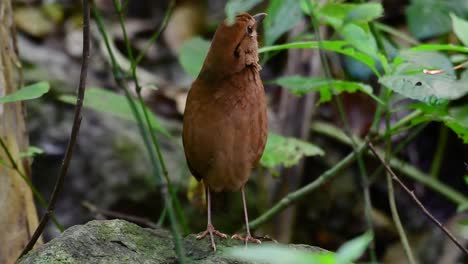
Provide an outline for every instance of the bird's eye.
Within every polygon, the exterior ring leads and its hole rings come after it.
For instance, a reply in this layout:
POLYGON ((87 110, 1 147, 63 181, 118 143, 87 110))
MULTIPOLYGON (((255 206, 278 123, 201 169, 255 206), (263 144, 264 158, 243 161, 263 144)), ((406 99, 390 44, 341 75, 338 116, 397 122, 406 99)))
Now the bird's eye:
POLYGON ((250 36, 253 32, 253 30, 252 26, 248 26, 247 28, 247 32, 250 36))

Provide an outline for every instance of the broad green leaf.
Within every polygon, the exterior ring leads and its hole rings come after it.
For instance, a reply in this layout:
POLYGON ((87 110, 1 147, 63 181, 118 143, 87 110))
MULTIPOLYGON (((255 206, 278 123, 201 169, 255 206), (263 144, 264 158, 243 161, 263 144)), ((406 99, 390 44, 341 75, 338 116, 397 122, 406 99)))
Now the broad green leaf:
POLYGON ((373 95, 372 88, 368 85, 356 82, 345 81, 337 80, 328 80, 324 78, 313 77, 293 76, 287 76, 274 80, 273 82, 286 88, 296 95, 301 96, 313 91, 318 91, 320 94, 320 103, 327 102, 332 99, 332 92, 329 85, 333 86, 334 91, 337 95, 342 92, 347 92, 352 93, 358 91, 364 92, 380 103, 382 103, 378 98, 373 95))
POLYGON ((443 3, 447 0, 412 0, 410 5, 406 8, 406 17, 409 28, 412 35, 419 39, 422 39, 447 33, 451 31, 451 26, 448 7, 443 3))
POLYGON ((263 244, 263 245, 244 247, 238 247, 227 250, 226 255, 240 260, 273 264, 282 264, 286 263, 303 264, 332 264, 336 263, 334 253, 326 251, 320 252, 313 252, 302 250, 300 250, 282 245, 268 244, 263 244))
MULTIPOLYGON (((321 41, 321 47, 325 50, 336 52, 350 57, 362 62, 370 68, 375 74, 379 75, 377 68, 376 68, 374 59, 370 56, 361 52, 350 46, 347 41, 321 41)), ((259 53, 289 49, 296 48, 306 48, 315 49, 320 47, 319 41, 308 41, 306 42, 294 42, 285 44, 269 46, 260 48, 259 53)))
POLYGON ((344 19, 344 23, 356 23, 369 22, 382 16, 383 14, 383 8, 381 4, 379 3, 367 3, 363 4, 360 4, 355 7, 349 11, 346 15, 344 19))
POLYGON ((336 263, 341 263, 345 264, 353 262, 357 260, 364 253, 367 248, 369 244, 373 239, 372 233, 366 231, 366 233, 347 242, 340 247, 336 253, 336 263))
MULTIPOLYGON (((106 113, 127 120, 136 121, 133 114, 131 107, 126 97, 111 91, 98 88, 88 88, 85 93, 84 106, 99 112, 106 113)), ((143 116, 143 109, 146 109, 148 113, 151 127, 157 131, 167 136, 171 136, 169 132, 162 126, 153 112, 146 107, 141 105, 138 100, 133 100, 141 116, 143 116)), ((76 104, 76 97, 71 95, 63 95, 58 98, 65 103, 76 104)))
POLYGON ((330 2, 332 3, 327 3, 318 9, 317 16, 326 23, 330 25, 336 29, 339 29, 343 24, 345 18, 349 13, 352 10, 358 6, 356 4, 344 3, 336 3, 330 2))
POLYGON ((340 29, 344 24, 349 23, 365 23, 373 20, 383 15, 383 9, 380 3, 365 3, 361 4, 341 3, 327 3, 317 10, 317 14, 319 18, 336 29, 340 29))
POLYGON ((418 38, 426 38, 448 33, 451 31, 451 22, 449 14, 453 13, 460 17, 468 17, 468 1, 462 0, 411 0, 411 4, 407 7, 406 16, 410 31, 418 38))
POLYGON ((453 69, 452 64, 448 57, 440 53, 434 52, 418 52, 403 50, 395 60, 394 65, 393 73, 400 74, 413 74, 424 71, 422 69, 427 69, 431 70, 440 69, 444 70, 445 73, 451 77, 455 78, 455 73, 453 69))
POLYGON ((443 104, 450 100, 454 100, 462 97, 468 93, 468 76, 462 76, 461 80, 457 80, 453 70, 452 65, 448 58, 440 54, 432 52, 413 52, 404 52, 399 56, 404 60, 396 64, 392 75, 388 75, 380 78, 379 82, 394 91, 406 97, 424 102, 430 104, 443 104), (425 69, 443 69, 445 72, 438 74, 427 74, 422 71, 425 69))
POLYGON ((464 204, 460 204, 457 208, 457 213, 459 213, 464 212, 468 210, 468 203, 462 203, 464 204))
POLYGON ((452 23, 453 29, 458 38, 464 45, 468 47, 468 21, 460 18, 458 17, 454 14, 450 14, 452 21, 452 23))
POLYGON ((305 15, 309 15, 309 17, 316 8, 317 8, 318 4, 318 2, 309 0, 300 0, 300 2, 299 4, 302 11, 305 15))
POLYGON ((297 24, 302 18, 302 14, 300 6, 299 1, 295 0, 271 0, 266 13, 268 14, 264 21, 264 29, 265 45, 270 45, 274 43, 278 38, 297 24))
POLYGON ((43 154, 44 152, 43 150, 37 147, 33 146, 29 146, 27 151, 25 152, 20 152, 19 155, 20 158, 33 157, 40 154, 43 154))
POLYGON ((277 134, 269 133, 268 138, 264 152, 260 162, 262 166, 270 168, 274 168, 275 166, 282 165, 286 167, 290 167, 298 163, 302 157, 307 156, 324 155, 324 151, 318 147, 312 144, 295 138, 289 137, 287 138, 277 134))
POLYGON ((185 71, 190 75, 195 78, 197 77, 203 65, 204 60, 208 52, 211 43, 199 37, 195 37, 183 43, 180 52, 179 57, 179 61, 185 71))
POLYGON ((228 23, 233 23, 236 15, 237 14, 241 12, 245 12, 250 10, 253 7, 263 1, 259 0, 230 0, 226 3, 225 10, 226 14, 228 23))
POLYGON ((41 96, 49 91, 50 87, 48 82, 42 81, 44 82, 40 82, 30 85, 26 86, 20 89, 13 93, 12 93, 0 98, 0 103, 5 103, 21 101, 35 99, 41 97, 41 96))
POLYGON ((373 58, 377 58, 378 48, 375 40, 372 34, 368 32, 364 31, 364 29, 354 24, 346 24, 340 31, 346 41, 347 41, 352 45, 359 51, 363 53, 368 55, 373 58))

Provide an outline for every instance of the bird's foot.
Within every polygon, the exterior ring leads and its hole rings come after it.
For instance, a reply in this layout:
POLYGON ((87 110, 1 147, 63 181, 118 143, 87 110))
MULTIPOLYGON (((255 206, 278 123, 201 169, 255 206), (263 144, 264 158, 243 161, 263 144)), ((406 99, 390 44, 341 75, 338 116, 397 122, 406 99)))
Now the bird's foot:
POLYGON ((249 234, 245 237, 242 237, 242 236, 238 234, 234 234, 231 238, 231 239, 235 239, 243 241, 245 241, 246 245, 249 242, 259 244, 261 244, 261 242, 260 240, 253 237, 249 234))
POLYGON ((196 238, 197 240, 204 238, 208 235, 210 236, 211 244, 212 247, 215 252, 216 250, 216 245, 214 241, 214 235, 216 235, 221 238, 226 238, 228 237, 226 234, 222 233, 214 228, 213 225, 208 225, 206 230, 197 235, 196 238))

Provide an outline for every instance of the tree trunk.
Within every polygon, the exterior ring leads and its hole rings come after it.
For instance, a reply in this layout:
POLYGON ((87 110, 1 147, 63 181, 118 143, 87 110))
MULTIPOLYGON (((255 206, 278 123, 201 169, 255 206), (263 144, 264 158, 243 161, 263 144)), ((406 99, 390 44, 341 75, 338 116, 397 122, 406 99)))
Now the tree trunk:
MULTIPOLYGON (((31 191, 19 172, 29 178, 29 160, 19 158, 19 153, 26 151, 28 144, 28 137, 24 119, 24 105, 20 102, 0 104, 0 138, 4 147, 0 147, 0 246, 0 263, 14 263, 24 247, 29 240, 38 223, 37 214, 31 191), (12 163, 12 158, 17 167, 12 163)), ((10 0, 0 0, 0 97, 15 92, 21 84, 21 80, 15 81, 21 69, 17 54, 15 53, 13 16, 10 0)))

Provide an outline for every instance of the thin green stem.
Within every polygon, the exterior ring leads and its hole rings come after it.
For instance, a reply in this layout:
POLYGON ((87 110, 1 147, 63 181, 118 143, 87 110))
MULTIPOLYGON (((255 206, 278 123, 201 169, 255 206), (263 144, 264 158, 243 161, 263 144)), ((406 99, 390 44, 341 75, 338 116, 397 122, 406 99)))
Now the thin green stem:
POLYGON ((154 32, 146 44, 140 52, 136 57, 135 64, 135 66, 139 64, 150 47, 159 37, 162 32, 166 26, 172 14, 173 10, 175 6, 175 2, 174 0, 170 1, 170 2, 164 18, 158 30, 154 32))
POLYGON ((320 187, 329 181, 341 171, 351 165, 355 161, 356 157, 356 152, 361 153, 365 149, 365 145, 361 145, 357 150, 350 153, 337 164, 320 175, 317 179, 295 191, 290 193, 284 197, 270 209, 259 217, 249 223, 250 228, 254 229, 258 227, 289 206, 295 202, 303 198, 308 194, 320 187))
MULTIPOLYGON (((353 144, 353 149, 354 149, 358 164, 364 197, 365 218, 367 223, 368 231, 374 237, 374 231, 372 219, 372 203, 370 193, 366 168, 360 150, 358 153, 358 144, 354 140, 343 104, 340 97, 336 95, 332 80, 332 76, 328 62, 323 51, 323 45, 319 25, 313 11, 310 15, 313 28, 319 44, 319 49, 318 51, 328 85, 331 91, 334 96, 334 100, 338 108, 340 117, 348 136, 353 144)), ((369 251, 372 261, 376 263, 375 241, 372 240, 369 247, 369 251)), ((310 10, 313 10, 310 2, 308 2, 310 10)))
MULTIPOLYGON (((120 67, 116 62, 115 57, 109 43, 108 37, 100 15, 95 7, 93 7, 93 14, 95 17, 101 34, 106 44, 106 47, 111 58, 112 66, 114 77, 119 85, 124 91, 132 109, 132 111, 137 120, 148 151, 153 162, 153 170, 160 184, 159 185, 162 196, 163 196, 169 217, 171 226, 171 231, 173 236, 176 254, 177 254, 179 263, 185 263, 185 255, 179 230, 178 223, 174 209, 171 195, 174 194, 167 192, 171 187, 164 161, 156 138, 151 131, 148 114, 143 106, 144 117, 146 122, 146 126, 130 94, 127 86, 123 81, 120 67), (156 165, 154 150, 152 146, 156 148, 160 164, 163 168, 163 174, 166 179, 167 184, 163 183, 159 171, 159 166, 156 165), (153 144, 150 144, 147 133, 149 129, 150 138, 151 138, 153 144)), ((113 0, 114 6, 118 13, 119 19, 124 35, 124 39, 129 57, 131 61, 132 76, 137 87, 137 94, 140 94, 140 87, 138 81, 136 74, 135 60, 127 37, 123 15, 119 0, 113 0)), ((139 97, 139 103, 143 105, 141 94, 139 97)))
MULTIPOLYGON (((271 208, 269 210, 252 221, 248 224, 254 229, 257 228, 264 223, 296 201, 301 199, 308 194, 335 176, 339 171, 351 165, 355 159, 355 153, 350 153, 340 162, 319 176, 317 180, 299 189, 293 193, 289 193, 293 196, 287 195, 271 208)), ((413 166, 393 157, 390 161, 390 166, 398 170, 405 175, 414 180, 419 182, 443 196, 449 200, 459 205, 468 203, 468 198, 462 194, 438 181, 429 177, 425 174, 413 166)), ((314 122, 311 127, 312 131, 331 137, 347 145, 353 146, 351 140, 338 128, 332 125, 321 122, 314 122)), ((355 141, 362 146, 364 145, 364 140, 355 137, 355 141)), ((404 125, 411 122, 412 118, 406 118, 404 125)), ((376 139, 378 140, 381 136, 377 135, 376 139)), ((413 118, 418 117, 413 115, 413 118)))
MULTIPOLYGON (((393 183, 391 175, 387 171, 386 175, 388 190, 388 197, 390 209, 393 221, 395 225, 401 241, 403 247, 406 255, 410 264, 415 264, 415 260, 413 252, 408 241, 407 235, 401 221, 396 203, 396 201, 393 183)), ((388 163, 391 158, 391 136, 389 132, 390 128, 390 121, 389 102, 391 93, 391 89, 386 89, 385 112, 386 131, 384 136, 385 140, 385 162, 388 163)))
MULTIPOLYGON (((31 179, 23 173, 23 171, 19 168, 18 164, 13 157, 6 144, 0 136, 0 144, 3 150, 7 156, 11 164, 11 168, 9 165, 8 167, 14 170, 26 183, 39 203, 44 209, 48 208, 48 204, 46 200, 32 183, 31 179)), ((60 224, 54 212, 51 217, 54 223, 54 224, 60 232, 64 232, 64 227, 60 224)))
POLYGON ((391 128, 388 132, 389 133, 393 135, 395 132, 396 131, 407 125, 412 122, 407 122, 413 120, 418 117, 422 115, 424 113, 420 110, 415 110, 398 121, 394 124, 393 124, 391 128))
POLYGON ((432 165, 430 171, 431 178, 432 177, 437 179, 439 174, 442 163, 444 159, 444 155, 446 147, 448 136, 448 129, 445 125, 441 125, 440 128, 438 141, 435 153, 432 161, 432 165))
MULTIPOLYGON (((177 194, 171 182, 165 160, 162 153, 159 141, 155 134, 151 129, 151 124, 149 116, 148 109, 144 105, 144 101, 141 94, 141 88, 138 77, 136 72, 137 62, 134 57, 133 53, 127 33, 125 25, 125 21, 123 11, 118 5, 118 0, 113 0, 114 6, 117 12, 124 39, 124 42, 126 46, 127 52, 131 65, 130 65, 132 76, 136 86, 136 91, 139 102, 143 111, 143 116, 146 123, 150 138, 151 139, 161 166, 162 172, 167 184, 168 192, 180 218, 184 220, 182 222, 184 225, 184 230, 188 230, 188 226, 186 223, 185 217, 182 210, 177 198, 177 194)), ((164 28, 164 23, 167 23, 167 19, 170 17, 169 15, 174 5, 173 0, 169 8, 166 12, 165 18, 157 34, 153 34, 153 36, 159 36, 159 34, 164 28)), ((146 53, 142 53, 143 56, 146 53)), ((152 40, 155 41, 156 39, 152 40)))
POLYGON ((153 172, 156 176, 156 184, 160 185, 161 181, 159 173, 159 166, 157 160, 156 160, 154 151, 152 150, 148 134, 149 133, 144 126, 143 121, 137 107, 135 102, 132 97, 125 82, 123 82, 123 74, 121 69, 119 65, 116 60, 115 56, 112 50, 101 16, 98 11, 94 4, 92 10, 97 25, 105 44, 107 50, 109 54, 112 69, 112 73, 116 82, 118 86, 122 88, 124 92, 133 114, 137 122, 140 133, 143 139, 149 156, 152 163, 153 168, 153 172))
POLYGON ((392 218, 399 234, 400 239, 407 257, 410 264, 415 264, 415 260, 410 246, 403 226, 400 219, 397 208, 394 193, 392 178, 390 174, 386 173, 387 184, 388 188, 388 196, 392 218))
MULTIPOLYGON (((392 152, 391 155, 392 156, 396 155, 398 153, 411 142, 418 135, 422 132, 425 127, 427 127, 428 123, 426 123, 419 126, 412 131, 409 135, 405 137, 403 141, 397 144, 397 145, 392 152)), ((370 178, 369 176, 371 186, 376 179, 378 175, 382 175, 381 174, 384 169, 384 165, 380 165, 371 175, 370 178)))
MULTIPOLYGON (((394 157, 389 162, 390 166, 404 175, 422 184, 445 197, 447 199, 459 205, 468 203, 468 197, 462 194, 441 182, 432 178, 412 165, 394 157)), ((315 122, 311 127, 313 131, 332 138, 349 146, 352 147, 352 143, 346 135, 335 126, 321 122, 315 122)), ((364 140, 356 138, 357 144, 363 144, 364 140)), ((383 156, 383 151, 377 147, 378 154, 383 156)))
POLYGON ((420 43, 419 41, 415 39, 410 36, 403 33, 389 26, 382 23, 376 22, 374 22, 376 28, 379 30, 397 37, 405 41, 410 44, 415 45, 419 45, 420 43))

